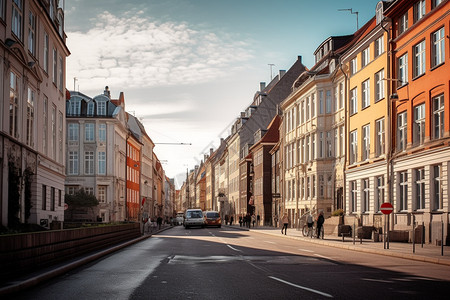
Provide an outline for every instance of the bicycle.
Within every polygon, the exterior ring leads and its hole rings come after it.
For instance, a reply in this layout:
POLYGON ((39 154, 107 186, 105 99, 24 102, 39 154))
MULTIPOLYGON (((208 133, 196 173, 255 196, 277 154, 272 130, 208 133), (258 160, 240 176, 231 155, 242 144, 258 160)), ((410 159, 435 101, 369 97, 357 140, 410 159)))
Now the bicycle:
POLYGON ((304 225, 302 231, 303 236, 305 237, 309 237, 314 238, 312 237, 324 239, 324 229, 323 225, 321 228, 321 232, 319 234, 319 238, 317 235, 317 228, 315 222, 312 227, 308 227, 308 225, 304 225))

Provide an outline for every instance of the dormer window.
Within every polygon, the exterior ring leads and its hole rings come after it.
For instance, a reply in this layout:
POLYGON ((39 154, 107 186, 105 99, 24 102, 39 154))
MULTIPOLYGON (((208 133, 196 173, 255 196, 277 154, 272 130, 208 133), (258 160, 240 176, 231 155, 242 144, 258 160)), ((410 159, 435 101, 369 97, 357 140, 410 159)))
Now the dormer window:
POLYGON ((53 0, 50 0, 49 3, 49 11, 50 19, 53 20, 54 14, 54 5, 53 0))
POLYGON ((383 17, 383 2, 379 2, 376 7, 376 23, 377 25, 382 21, 383 17))
POLYGON ((94 103, 95 102, 91 101, 87 103, 87 116, 92 117, 94 114, 94 103))
POLYGON ((98 101, 97 102, 97 115, 100 116, 105 116, 106 114, 106 101, 102 100, 98 101))
POLYGON ((80 99, 71 99, 69 102, 68 111, 69 112, 67 112, 69 116, 78 116, 80 115, 81 107, 81 103, 80 99))

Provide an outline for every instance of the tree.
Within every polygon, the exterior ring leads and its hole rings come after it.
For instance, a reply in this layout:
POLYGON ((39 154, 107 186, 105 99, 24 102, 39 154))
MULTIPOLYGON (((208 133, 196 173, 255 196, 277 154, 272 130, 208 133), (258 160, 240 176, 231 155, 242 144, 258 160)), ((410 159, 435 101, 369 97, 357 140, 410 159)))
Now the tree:
POLYGON ((82 188, 76 192, 72 195, 66 194, 65 197, 65 203, 68 204, 68 209, 71 214, 71 219, 73 219, 73 216, 74 212, 79 211, 82 209, 85 209, 90 210, 94 216, 94 212, 93 208, 97 206, 99 203, 98 199, 93 195, 89 193, 88 193, 82 188))

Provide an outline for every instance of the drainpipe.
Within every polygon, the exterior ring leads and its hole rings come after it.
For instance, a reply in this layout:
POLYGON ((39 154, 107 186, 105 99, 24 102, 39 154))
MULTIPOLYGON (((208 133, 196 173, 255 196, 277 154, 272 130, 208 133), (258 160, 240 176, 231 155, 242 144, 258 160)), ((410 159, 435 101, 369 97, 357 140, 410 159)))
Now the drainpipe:
POLYGON ((345 155, 344 154, 343 175, 343 184, 344 182, 343 191, 343 211, 346 212, 346 205, 347 201, 346 196, 346 188, 347 190, 346 181, 346 175, 345 168, 347 164, 347 150, 348 129, 348 118, 347 114, 348 114, 347 110, 348 84, 349 79, 347 75, 344 71, 342 67, 341 55, 339 58, 339 68, 344 76, 345 77, 344 84, 344 92, 345 90, 344 99, 344 113, 345 111, 344 122, 345 141, 344 145, 345 145, 344 151, 345 155))

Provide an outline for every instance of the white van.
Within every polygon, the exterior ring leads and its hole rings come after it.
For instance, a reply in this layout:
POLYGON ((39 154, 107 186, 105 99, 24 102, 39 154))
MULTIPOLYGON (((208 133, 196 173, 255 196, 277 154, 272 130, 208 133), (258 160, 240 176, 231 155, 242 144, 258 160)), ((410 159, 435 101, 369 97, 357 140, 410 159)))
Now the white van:
POLYGON ((205 222, 203 214, 203 211, 200 209, 187 209, 185 214, 184 217, 184 227, 187 229, 192 226, 199 226, 203 228, 205 226, 205 222))

